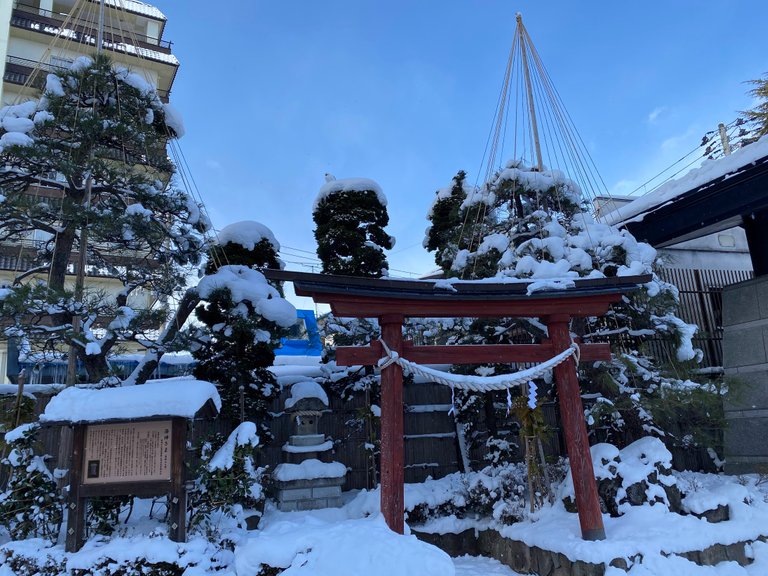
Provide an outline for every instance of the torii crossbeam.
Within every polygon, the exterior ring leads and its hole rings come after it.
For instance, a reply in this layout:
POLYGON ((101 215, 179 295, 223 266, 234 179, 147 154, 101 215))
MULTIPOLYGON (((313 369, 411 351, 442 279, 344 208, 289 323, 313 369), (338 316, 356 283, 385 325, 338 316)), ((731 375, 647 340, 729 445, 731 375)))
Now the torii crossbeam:
MULTIPOLYGON (((649 281, 651 275, 574 281, 573 287, 528 293, 529 283, 519 281, 506 283, 410 281, 375 279, 269 270, 265 275, 272 280, 293 282, 296 295, 311 297, 316 302, 329 304, 333 313, 341 317, 378 318, 383 340, 393 352, 415 363, 483 363, 540 362, 568 349, 572 344, 569 325, 573 317, 601 316, 626 293, 649 281), (548 327, 549 340, 539 344, 519 345, 418 346, 403 340, 402 328, 405 317, 537 317, 548 327)), ((564 433, 571 469, 582 535, 585 540, 602 540, 605 536, 574 360, 570 358, 554 368, 564 433)), ((391 363, 381 370, 381 508, 389 528, 401 534, 404 529, 404 483, 403 382, 401 366, 391 363)), ((340 347, 335 351, 338 365, 374 365, 386 355, 382 345, 376 342, 366 347, 340 347)), ((611 359, 608 344, 582 344, 579 351, 581 360, 611 359)))

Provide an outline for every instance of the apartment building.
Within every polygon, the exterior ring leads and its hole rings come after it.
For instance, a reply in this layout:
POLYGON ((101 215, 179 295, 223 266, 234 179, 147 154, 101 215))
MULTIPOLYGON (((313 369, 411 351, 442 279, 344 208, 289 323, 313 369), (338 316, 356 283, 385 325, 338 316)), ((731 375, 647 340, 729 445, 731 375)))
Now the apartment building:
MULTIPOLYGON (((163 37, 167 19, 157 7, 135 0, 1 0, 0 5, 0 69, 3 73, 0 88, 0 106, 19 103, 37 98, 49 72, 68 66, 77 56, 94 54, 101 29, 102 49, 114 62, 142 75, 147 81, 156 86, 161 100, 168 101, 180 62, 172 53, 171 42, 163 37)), ((37 245, 46 239, 43 233, 35 233, 20 243, 0 243, 0 287, 12 281, 17 274, 30 268, 37 245)), ((100 289, 110 293, 123 287, 104 271, 86 268, 86 286, 90 289, 100 289)), ((131 305, 138 308, 150 307, 153 302, 151 294, 138 292, 132 296, 131 305)), ((6 383, 7 350, 5 342, 0 339, 0 384, 6 383)), ((54 197, 57 192, 40 185, 30 192, 41 196, 54 197)), ((71 266, 73 286, 77 255, 73 253, 71 266)))

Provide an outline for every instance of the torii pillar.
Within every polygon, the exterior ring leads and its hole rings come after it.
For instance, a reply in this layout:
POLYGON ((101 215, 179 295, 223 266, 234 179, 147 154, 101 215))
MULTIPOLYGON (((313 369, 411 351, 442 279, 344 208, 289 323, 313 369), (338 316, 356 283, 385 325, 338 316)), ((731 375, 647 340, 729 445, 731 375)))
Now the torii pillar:
MULTIPOLYGON (((387 422, 387 426, 381 425, 380 467, 381 479, 381 509, 389 528, 400 534, 404 534, 404 448, 403 374, 401 366, 393 363, 381 370, 381 423, 387 422)), ((398 315, 387 315, 379 318, 382 338, 394 353, 402 354, 403 343, 402 328, 405 317, 398 315)))
MULTIPOLYGON (((620 301, 624 294, 651 280, 650 275, 615 278, 576 280, 572 288, 528 295, 526 283, 455 283, 449 292, 431 282, 398 281, 269 270, 264 273, 269 279, 293 281, 296 295, 312 297, 317 302, 328 303, 337 317, 378 318, 383 340, 391 351, 416 363, 455 364, 542 362, 568 350, 572 343, 568 324, 573 317, 604 316, 611 303, 620 301), (515 345, 417 346, 403 340, 402 328, 405 317, 538 317, 548 325, 549 340, 536 344, 515 345)), ((602 540, 605 536, 574 359, 570 357, 554 369, 564 433, 572 474, 582 536, 586 540, 602 540)), ((404 532, 404 483, 403 374, 400 366, 391 362, 381 369, 381 509, 389 528, 398 533, 404 532)), ((376 365, 386 354, 381 342, 373 342, 367 347, 337 347, 336 357, 338 365, 376 365)), ((579 357, 585 361, 610 359, 609 344, 581 344, 579 357)))

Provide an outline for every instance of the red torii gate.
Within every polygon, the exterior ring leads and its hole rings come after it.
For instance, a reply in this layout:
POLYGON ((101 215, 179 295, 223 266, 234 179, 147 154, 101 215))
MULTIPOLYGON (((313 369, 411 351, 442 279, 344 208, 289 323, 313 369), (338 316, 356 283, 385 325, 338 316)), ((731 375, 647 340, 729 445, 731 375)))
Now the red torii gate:
MULTIPOLYGON (((456 364, 539 362, 547 360, 568 349, 572 343, 569 326, 572 317, 604 316, 611 304, 620 300, 623 294, 650 280, 650 275, 574 281, 574 286, 566 289, 541 291, 527 295, 528 283, 455 282, 449 285, 441 282, 373 279, 271 270, 265 275, 272 280, 293 282, 296 295, 311 297, 316 302, 329 304, 333 313, 340 317, 377 318, 381 328, 382 339, 393 352, 415 363, 456 364), (548 328, 549 339, 539 344, 517 345, 480 345, 416 346, 403 340, 402 328, 405 317, 538 317, 548 328)), ((605 538, 574 359, 570 357, 554 369, 562 422, 572 475, 582 535, 585 540, 601 540, 605 538)), ((402 368, 394 362, 381 370, 381 508, 388 526, 395 532, 404 533, 404 457, 402 368)), ((387 355, 380 341, 365 347, 337 347, 336 360, 339 365, 375 365, 387 355)), ((580 344, 580 360, 610 360, 609 344, 580 344)))

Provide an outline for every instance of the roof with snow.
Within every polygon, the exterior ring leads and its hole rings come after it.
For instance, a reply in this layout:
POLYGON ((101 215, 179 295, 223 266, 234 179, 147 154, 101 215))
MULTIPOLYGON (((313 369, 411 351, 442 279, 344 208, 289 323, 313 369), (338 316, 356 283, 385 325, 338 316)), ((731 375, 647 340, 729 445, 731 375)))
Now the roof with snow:
POLYGON ((606 215, 604 220, 610 224, 619 224, 625 227, 639 240, 660 247, 696 238, 741 225, 745 217, 768 209, 768 135, 758 141, 720 159, 705 161, 700 168, 691 171, 681 178, 666 183, 653 192, 639 198, 606 215))
POLYGON ((44 423, 64 422, 75 423, 135 420, 168 417, 181 417, 190 419, 200 415, 214 415, 221 409, 221 401, 215 386, 208 382, 189 379, 168 379, 151 381, 141 385, 100 389, 73 387, 67 388, 51 399, 40 419, 44 423))
POLYGON ((544 281, 506 277, 497 277, 479 280, 439 279, 435 280, 419 280, 388 278, 366 278, 268 269, 263 272, 268 279, 293 282, 297 290, 310 290, 315 293, 343 293, 349 296, 371 296, 396 299, 457 301, 462 300, 517 300, 521 299, 584 296, 628 291, 650 281, 651 274, 637 276, 631 275, 606 278, 552 278, 544 281))
POLYGON ((116 8, 121 9, 137 14, 160 20, 167 20, 166 16, 155 6, 136 0, 106 0, 106 4, 116 8))

